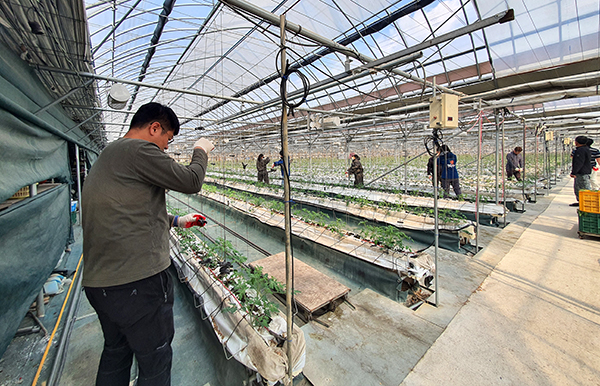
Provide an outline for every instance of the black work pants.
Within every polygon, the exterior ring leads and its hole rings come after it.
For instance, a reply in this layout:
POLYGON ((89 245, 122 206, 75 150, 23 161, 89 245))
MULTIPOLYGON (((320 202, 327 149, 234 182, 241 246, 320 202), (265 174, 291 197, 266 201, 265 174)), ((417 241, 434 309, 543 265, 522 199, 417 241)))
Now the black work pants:
POLYGON ((510 170, 512 169, 508 169, 506 170, 507 174, 507 179, 509 179, 509 181, 512 177, 514 175, 517 180, 520 181, 521 181, 521 173, 520 171, 510 170))
POLYGON ((134 354, 136 356, 139 372, 137 386, 163 386, 170 385, 172 357, 171 343, 174 335, 173 306, 173 284, 167 269, 151 277, 123 285, 101 288, 85 287, 86 296, 98 315, 102 328, 105 341, 96 379, 96 386, 128 386, 130 381, 130 371, 134 354))
POLYGON ((449 197, 450 187, 451 185, 457 197, 461 196, 461 190, 460 183, 459 179, 441 179, 441 185, 444 191, 444 198, 445 198, 449 197))

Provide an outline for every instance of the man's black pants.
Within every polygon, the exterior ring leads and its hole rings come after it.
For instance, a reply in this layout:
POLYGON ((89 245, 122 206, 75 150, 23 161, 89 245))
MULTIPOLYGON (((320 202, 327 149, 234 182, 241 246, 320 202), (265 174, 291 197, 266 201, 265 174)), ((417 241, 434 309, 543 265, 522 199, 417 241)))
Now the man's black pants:
POLYGON ((173 284, 170 276, 166 270, 151 277, 123 285, 103 288, 85 287, 86 296, 98 315, 102 328, 105 341, 96 379, 96 386, 114 386, 129 385, 132 360, 135 354, 139 370, 137 386, 159 386, 170 385, 172 357, 171 343, 174 335, 173 308, 173 284))

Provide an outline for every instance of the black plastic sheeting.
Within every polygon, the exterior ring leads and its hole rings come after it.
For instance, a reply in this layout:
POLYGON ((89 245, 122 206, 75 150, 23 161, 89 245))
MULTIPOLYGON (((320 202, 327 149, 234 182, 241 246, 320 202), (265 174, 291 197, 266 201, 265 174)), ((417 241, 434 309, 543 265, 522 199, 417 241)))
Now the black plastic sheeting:
POLYGON ((21 321, 60 258, 71 235, 70 202, 69 188, 68 184, 63 184, 13 205, 0 212, 0 277, 4 278, 0 282, 0 356, 3 354, 17 330, 21 321))

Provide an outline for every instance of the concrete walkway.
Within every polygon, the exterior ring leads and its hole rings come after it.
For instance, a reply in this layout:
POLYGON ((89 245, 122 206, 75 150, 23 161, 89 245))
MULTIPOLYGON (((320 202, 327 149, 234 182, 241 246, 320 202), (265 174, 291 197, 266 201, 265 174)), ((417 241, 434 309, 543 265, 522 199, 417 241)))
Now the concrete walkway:
POLYGON ((551 203, 520 236, 508 253, 491 245, 479 253, 491 257, 504 256, 480 287, 469 299, 440 336, 400 385, 406 386, 441 385, 600 385, 600 239, 579 239, 577 208, 567 206, 574 201, 571 179, 566 179, 554 188, 549 198, 551 203))

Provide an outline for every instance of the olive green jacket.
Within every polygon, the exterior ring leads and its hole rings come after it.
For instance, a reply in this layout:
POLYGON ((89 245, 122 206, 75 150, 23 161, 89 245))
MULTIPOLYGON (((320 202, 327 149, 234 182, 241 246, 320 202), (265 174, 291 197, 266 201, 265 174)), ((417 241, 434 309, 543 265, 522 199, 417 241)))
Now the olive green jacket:
POLYGON ((167 214, 165 196, 165 190, 171 190, 191 194, 200 191, 205 175, 208 157, 202 149, 195 149, 189 166, 179 164, 153 143, 141 139, 122 138, 106 146, 90 171, 83 186, 82 200, 83 254, 84 259, 83 286, 92 287, 107 287, 129 283, 149 277, 164 270, 170 265, 169 242, 169 230, 172 219, 167 214))

